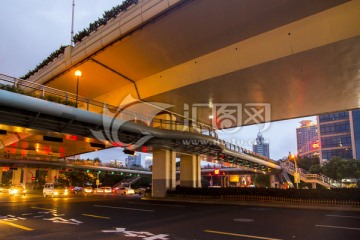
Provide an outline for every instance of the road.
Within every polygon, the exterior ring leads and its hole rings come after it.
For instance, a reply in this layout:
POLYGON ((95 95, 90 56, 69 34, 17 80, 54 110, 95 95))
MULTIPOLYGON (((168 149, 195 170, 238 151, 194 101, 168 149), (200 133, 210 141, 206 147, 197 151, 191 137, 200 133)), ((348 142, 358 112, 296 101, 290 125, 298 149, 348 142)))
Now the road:
POLYGON ((25 239, 69 240, 76 239, 108 239, 179 240, 194 239, 198 240, 267 239, 336 240, 358 240, 360 235, 360 213, 347 211, 330 211, 248 207, 229 205, 155 201, 141 200, 139 196, 99 195, 74 195, 64 198, 43 198, 40 193, 30 194, 24 197, 0 194, 0 239, 12 240, 25 239))

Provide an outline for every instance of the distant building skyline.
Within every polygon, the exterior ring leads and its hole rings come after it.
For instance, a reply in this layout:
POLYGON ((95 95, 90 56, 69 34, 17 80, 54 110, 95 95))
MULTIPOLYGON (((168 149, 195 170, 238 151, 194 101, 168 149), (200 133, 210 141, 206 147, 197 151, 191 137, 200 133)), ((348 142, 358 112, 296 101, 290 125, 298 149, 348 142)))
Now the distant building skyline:
POLYGON ((318 139, 317 124, 315 123, 311 120, 302 120, 300 123, 300 127, 296 128, 297 150, 297 155, 301 157, 309 157, 318 156, 319 154, 319 144, 318 139))
POLYGON ((144 161, 144 168, 146 169, 150 169, 150 167, 152 164, 152 157, 150 158, 151 157, 146 157, 144 161))
POLYGON ((136 155, 128 155, 128 156, 125 161, 127 167, 131 167, 135 165, 136 166, 142 166, 141 160, 142 162, 141 154, 139 153, 134 154, 136 155))
POLYGON ((265 142, 264 138, 261 133, 262 132, 258 132, 256 140, 254 145, 253 143, 253 152, 255 152, 259 154, 268 158, 270 158, 270 156, 269 143, 265 142))

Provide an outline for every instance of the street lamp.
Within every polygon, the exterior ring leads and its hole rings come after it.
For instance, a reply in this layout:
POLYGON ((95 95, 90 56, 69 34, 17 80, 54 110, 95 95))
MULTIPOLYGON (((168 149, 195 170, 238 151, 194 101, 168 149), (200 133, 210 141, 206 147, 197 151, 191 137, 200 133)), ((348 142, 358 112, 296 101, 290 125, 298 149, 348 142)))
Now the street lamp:
POLYGON ((78 106, 78 91, 79 83, 79 79, 82 75, 82 72, 80 70, 76 70, 75 73, 76 78, 77 76, 77 80, 76 95, 76 109, 78 106))
POLYGON ((296 160, 296 156, 293 154, 291 154, 290 158, 294 160, 295 168, 294 177, 294 181, 296 184, 298 190, 299 187, 298 185, 300 181, 300 175, 298 171, 297 161, 296 160))

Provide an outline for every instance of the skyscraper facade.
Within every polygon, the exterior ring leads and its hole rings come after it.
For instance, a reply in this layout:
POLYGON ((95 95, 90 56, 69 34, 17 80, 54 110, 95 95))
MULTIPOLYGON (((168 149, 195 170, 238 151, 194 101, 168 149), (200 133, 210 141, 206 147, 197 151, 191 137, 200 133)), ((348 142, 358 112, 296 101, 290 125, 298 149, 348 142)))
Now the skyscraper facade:
POLYGON ((135 165, 136 166, 142 166, 141 161, 141 154, 137 153, 136 155, 129 155, 126 160, 127 167, 131 167, 135 165))
POLYGON ((269 145, 269 143, 266 143, 264 139, 264 138, 260 132, 259 132, 257 136, 255 144, 253 144, 253 151, 259 154, 268 158, 270 158, 269 145))
POLYGON ((304 120, 300 122, 301 126, 300 127, 296 129, 297 145, 297 155, 303 157, 309 157, 318 156, 319 154, 319 146, 318 139, 317 126, 313 121, 309 120, 304 120))
POLYGON ((319 131, 318 131, 321 150, 320 153, 320 160, 329 160, 333 157, 337 156, 346 159, 360 159, 360 110, 355 111, 349 111, 341 112, 319 115, 318 117, 319 131))

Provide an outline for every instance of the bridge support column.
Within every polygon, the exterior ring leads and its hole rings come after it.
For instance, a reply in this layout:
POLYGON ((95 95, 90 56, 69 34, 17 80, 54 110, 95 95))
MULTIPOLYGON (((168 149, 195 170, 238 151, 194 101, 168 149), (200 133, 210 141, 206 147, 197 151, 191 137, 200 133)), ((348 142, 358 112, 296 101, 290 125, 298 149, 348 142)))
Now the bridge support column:
POLYGON ((273 174, 271 175, 270 176, 270 188, 276 188, 276 184, 275 175, 273 174))
POLYGON ((316 183, 314 183, 316 182, 312 183, 312 189, 316 189, 316 183))
POLYGON ((27 188, 32 188, 33 182, 32 177, 35 177, 36 175, 36 169, 32 168, 24 168, 23 183, 23 185, 27 188))
POLYGON ((12 184, 15 185, 19 185, 21 182, 22 170, 23 169, 19 168, 16 170, 12 170, 12 184))
POLYGON ((54 169, 48 169, 46 182, 50 183, 55 182, 56 182, 56 181, 58 177, 59 171, 54 169))
POLYGON ((176 185, 176 152, 169 150, 154 149, 153 151, 152 182, 152 196, 155 197, 162 197, 162 198, 166 197, 166 191, 175 189, 176 185))
POLYGON ((3 169, 1 166, 0 168, 0 185, 2 182, 3 173, 3 169))
POLYGON ((180 162, 180 186, 184 187, 201 188, 201 172, 200 159, 198 155, 181 155, 180 162))

